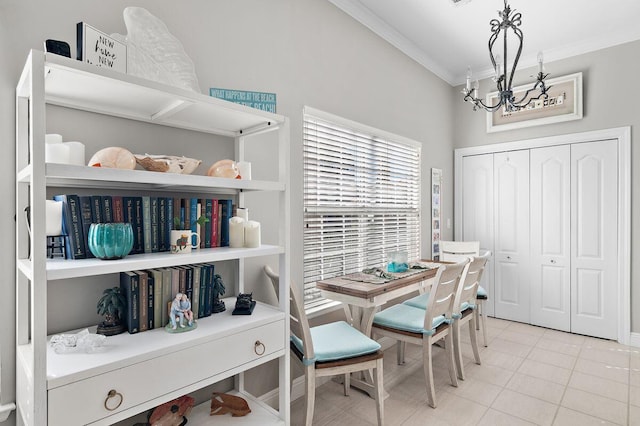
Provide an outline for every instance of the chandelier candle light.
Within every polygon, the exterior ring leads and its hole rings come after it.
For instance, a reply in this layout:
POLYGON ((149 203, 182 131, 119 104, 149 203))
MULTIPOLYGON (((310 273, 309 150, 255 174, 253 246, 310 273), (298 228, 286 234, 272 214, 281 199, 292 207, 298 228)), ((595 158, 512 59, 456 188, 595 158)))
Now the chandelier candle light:
POLYGON ((549 75, 544 73, 542 52, 538 53, 538 70, 536 82, 531 89, 527 90, 520 99, 516 99, 512 90, 513 79, 522 50, 523 42, 523 34, 519 27, 521 23, 521 14, 512 10, 505 0, 503 12, 497 12, 502 21, 495 19, 490 20, 491 34, 488 44, 492 64, 495 71, 495 80, 498 91, 498 102, 494 105, 486 105, 478 96, 479 83, 476 79, 472 88, 471 83, 472 72, 468 69, 465 87, 462 91, 465 102, 472 102, 476 111, 479 106, 490 113, 504 106, 506 111, 510 112, 525 108, 532 102, 543 97, 548 98, 547 92, 552 87, 546 87, 544 80, 549 75), (519 44, 510 74, 508 72, 507 35, 510 28, 519 40, 519 44), (494 55, 494 45, 501 32, 503 33, 503 59, 500 54, 494 55), (529 95, 535 91, 539 91, 538 96, 529 95))

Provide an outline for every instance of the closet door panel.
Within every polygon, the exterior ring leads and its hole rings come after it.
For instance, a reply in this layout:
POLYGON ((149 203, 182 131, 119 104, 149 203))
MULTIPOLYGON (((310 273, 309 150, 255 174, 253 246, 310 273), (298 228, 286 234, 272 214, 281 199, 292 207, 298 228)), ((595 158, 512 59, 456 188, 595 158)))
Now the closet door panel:
MULTIPOLYGON (((463 183, 462 187, 463 197, 463 205, 462 209, 463 223, 462 236, 456 238, 465 241, 480 241, 480 254, 488 250, 493 252, 493 243, 494 239, 493 230, 493 192, 494 188, 493 173, 493 154, 463 157, 463 183)), ((494 266, 491 258, 486 267, 481 280, 481 286, 485 288, 489 296, 483 306, 488 315, 494 315, 494 266)))
POLYGON ((531 149, 530 157, 531 255, 531 324, 567 331, 570 331, 570 211, 570 145, 531 149))
POLYGON ((617 338, 617 303, 618 299, 617 252, 617 201, 617 141, 609 140, 571 145, 572 176, 572 256, 571 260, 572 270, 571 296, 572 304, 571 332, 612 339, 617 338))
POLYGON ((529 281, 528 277, 529 253, 529 150, 501 153, 494 154, 494 213, 495 249, 495 313, 496 317, 529 323, 530 315, 529 281))

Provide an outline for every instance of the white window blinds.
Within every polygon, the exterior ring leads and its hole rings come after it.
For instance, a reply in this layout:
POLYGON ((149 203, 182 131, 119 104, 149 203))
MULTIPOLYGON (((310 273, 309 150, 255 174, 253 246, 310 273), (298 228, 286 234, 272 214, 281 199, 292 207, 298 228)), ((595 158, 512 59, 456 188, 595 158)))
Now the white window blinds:
POLYGON ((303 234, 304 290, 305 309, 310 309, 326 303, 315 286, 316 281, 359 271, 370 266, 384 266, 388 252, 406 251, 410 260, 419 259, 420 249, 420 146, 415 142, 305 107, 303 152, 304 164, 304 230, 303 234))

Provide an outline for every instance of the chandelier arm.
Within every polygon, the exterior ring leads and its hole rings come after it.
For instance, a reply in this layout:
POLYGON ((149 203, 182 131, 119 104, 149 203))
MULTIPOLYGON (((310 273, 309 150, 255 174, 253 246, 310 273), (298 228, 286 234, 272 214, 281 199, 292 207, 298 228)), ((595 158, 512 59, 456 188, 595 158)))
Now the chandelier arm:
POLYGON ((500 101, 495 105, 491 105, 491 106, 484 103, 481 99, 471 96, 471 92, 470 92, 465 95, 464 100, 464 101, 468 102, 472 102, 474 105, 474 110, 476 106, 480 106, 484 109, 490 112, 492 112, 498 109, 503 105, 500 101))
POLYGON ((523 96, 519 100, 511 102, 512 105, 519 108, 524 108, 530 104, 531 102, 539 99, 543 97, 547 98, 548 96, 547 92, 551 89, 552 85, 547 88, 542 80, 539 80, 531 89, 527 90, 523 96), (531 92, 537 89, 540 85, 540 93, 538 96, 530 98, 526 103, 522 104, 529 94, 531 92))
MULTIPOLYGON (((521 30, 517 27, 512 25, 513 33, 518 37, 519 41, 519 45, 513 64, 512 70, 509 79, 507 87, 509 90, 512 86, 513 77, 514 77, 518 62, 521 55, 523 43, 523 34, 521 30)), ((506 66, 506 58, 505 60, 505 68, 506 66)), ((506 44, 505 47, 506 50, 506 44)))

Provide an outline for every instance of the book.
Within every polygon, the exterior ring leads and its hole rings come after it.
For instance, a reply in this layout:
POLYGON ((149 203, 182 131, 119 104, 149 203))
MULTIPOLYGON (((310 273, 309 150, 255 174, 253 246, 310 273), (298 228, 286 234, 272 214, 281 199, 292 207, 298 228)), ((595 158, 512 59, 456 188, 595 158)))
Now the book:
POLYGON ((158 197, 157 200, 158 227, 157 231, 158 235, 158 251, 161 252, 166 251, 169 249, 167 244, 168 240, 168 235, 166 231, 167 221, 166 219, 167 209, 166 205, 167 201, 167 197, 158 197))
POLYGON ((208 273, 208 268, 205 264, 200 264, 200 276, 199 287, 200 287, 198 295, 198 314, 197 318, 202 318, 206 316, 206 299, 207 295, 206 290, 206 285, 208 273))
POLYGON ((179 283, 178 292, 183 293, 187 292, 186 291, 186 282, 187 278, 186 269, 184 266, 179 266, 175 268, 177 268, 179 272, 179 283))
POLYGON ((180 272, 178 267, 172 267, 170 268, 171 272, 171 293, 170 302, 174 298, 177 293, 180 292, 180 272))
POLYGON ((148 274, 143 271, 133 271, 138 275, 139 283, 139 332, 147 331, 149 328, 149 323, 148 312, 149 307, 148 278, 148 274))
POLYGON ((144 243, 142 217, 142 198, 134 196, 123 196, 124 218, 124 222, 127 222, 131 224, 133 231, 133 246, 131 254, 135 254, 144 253, 144 243))
POLYGON ((212 217, 213 199, 204 199, 204 213, 207 220, 204 226, 204 239, 201 235, 201 240, 204 241, 204 248, 212 248, 211 242, 212 238, 212 217))
POLYGON ((183 223, 183 228, 181 229, 191 230, 191 198, 187 197, 182 199, 182 204, 183 210, 181 218, 182 219, 181 223, 183 223))
POLYGON ((144 243, 143 247, 144 253, 152 253, 151 236, 151 213, 150 196, 142 196, 142 213, 143 235, 143 239, 144 243))
POLYGON ((192 307, 193 317, 195 318, 199 318, 199 308, 200 304, 199 300, 200 290, 200 286, 202 265, 198 264, 192 265, 193 273, 193 285, 192 298, 190 298, 192 307))
POLYGON ((172 272, 170 268, 162 268, 162 288, 161 311, 161 327, 165 326, 169 321, 169 315, 168 304, 173 300, 172 291, 172 272))
POLYGON ((153 195, 150 199, 150 236, 151 252, 154 253, 159 251, 159 216, 158 197, 153 197, 153 195))
POLYGON ((219 203, 222 207, 221 212, 221 216, 220 220, 221 224, 220 229, 220 246, 224 247, 229 246, 229 219, 231 218, 233 205, 231 199, 220 199, 219 203))
POLYGON ((118 223, 125 222, 124 217, 123 205, 123 201, 122 196, 112 196, 113 216, 113 222, 118 223))
POLYGON ((178 229, 184 229, 184 222, 182 206, 182 199, 179 197, 175 197, 173 200, 173 217, 171 225, 171 230, 178 229))
POLYGON ((53 196, 54 200, 63 202, 63 219, 62 228, 63 234, 67 236, 65 243, 66 259, 83 259, 87 257, 86 254, 87 241, 84 234, 81 217, 80 201, 78 195, 70 194, 62 194, 53 196))
POLYGON ((163 321, 162 312, 163 300, 162 302, 163 294, 163 274, 162 270, 158 269, 152 269, 147 271, 149 275, 153 280, 153 328, 159 328, 164 326, 165 322, 163 321))
POLYGON ((188 295, 187 296, 191 301, 193 294, 193 266, 187 265, 183 267, 186 271, 185 285, 185 289, 184 293, 188 295))
POLYGON ((127 325, 127 329, 130 334, 139 333, 139 318, 138 314, 139 310, 139 286, 138 275, 130 271, 120 272, 120 286, 122 294, 126 297, 127 305, 125 319, 127 325))
POLYGON ((103 212, 103 197, 98 195, 94 195, 89 198, 91 198, 91 206, 93 218, 93 223, 104 223, 103 212))
POLYGON ((170 249, 170 234, 173 229, 174 207, 174 198, 166 198, 166 211, 165 215, 166 219, 165 229, 166 249, 168 252, 170 249))
MULTIPOLYGON (((196 232, 199 238, 199 245, 198 243, 199 248, 204 248, 204 240, 202 232, 201 232, 203 228, 202 226, 198 221, 198 220, 202 215, 202 204, 199 199, 198 201, 197 199, 196 208, 195 222, 196 224, 196 232)), ((192 239, 194 243, 198 240, 195 236, 192 239)), ((192 227, 193 229, 193 224, 192 227)))
POLYGON ((209 263, 205 264, 208 270, 206 285, 205 289, 206 293, 205 308, 205 316, 211 316, 213 311, 214 291, 215 268, 214 264, 209 263))
POLYGON ((217 199, 211 199, 212 203, 211 234, 211 247, 220 247, 219 240, 219 204, 217 199))
POLYGON ((90 196, 79 196, 82 226, 85 237, 87 241, 86 250, 86 254, 87 258, 93 258, 95 257, 89 249, 88 244, 89 230, 92 223, 94 222, 92 208, 92 201, 90 196))
POLYGON ((114 221, 112 201, 112 196, 103 196, 103 219, 105 223, 113 223, 114 221))

